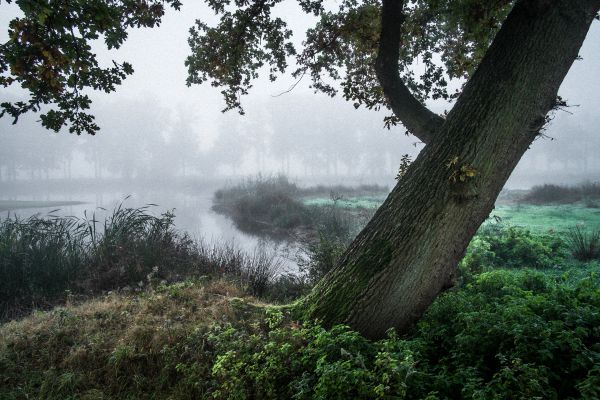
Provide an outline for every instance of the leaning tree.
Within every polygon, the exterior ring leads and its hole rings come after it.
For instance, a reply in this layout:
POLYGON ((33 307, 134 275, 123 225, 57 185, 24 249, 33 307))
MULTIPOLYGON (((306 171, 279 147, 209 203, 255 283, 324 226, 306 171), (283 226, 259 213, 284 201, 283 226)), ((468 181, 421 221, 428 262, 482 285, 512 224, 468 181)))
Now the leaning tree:
MULTIPOLYGON (((214 27, 199 20, 190 31, 191 54, 186 61, 189 85, 207 82, 222 89, 227 109, 243 109, 241 100, 261 71, 273 79, 288 68, 289 58, 296 59, 292 75, 299 80, 307 77, 314 89, 334 96, 338 91, 358 107, 392 110, 384 122, 389 126, 400 124, 427 145, 408 168, 403 168, 399 182, 332 271, 302 300, 292 307, 301 315, 327 324, 345 323, 371 338, 381 337, 392 326, 403 332, 414 323, 443 289, 452 285, 458 263, 475 232, 493 208, 497 196, 523 154, 548 122, 548 112, 565 104, 557 95, 561 83, 575 59, 593 20, 598 18, 599 0, 343 0, 335 5, 319 0, 297 0, 302 10, 315 16, 317 23, 307 33, 301 49, 295 49, 286 22, 273 11, 282 0, 205 0, 220 19, 214 27), (441 117, 423 105, 429 97, 453 100, 453 108, 441 117), (458 80, 456 92, 447 88, 449 80, 458 80)), ((110 91, 133 70, 129 64, 115 64, 110 68, 101 68, 87 42, 102 35, 109 49, 123 44, 129 27, 159 24, 165 5, 180 8, 178 0, 113 0, 109 1, 17 0, 24 16, 11 21, 8 40, 0 49, 0 85, 18 84, 31 94, 27 101, 2 103, 2 113, 13 117, 51 105, 41 116, 42 125, 55 130, 67 125, 73 133, 98 131, 88 110, 91 102, 82 90, 89 87, 110 91)))

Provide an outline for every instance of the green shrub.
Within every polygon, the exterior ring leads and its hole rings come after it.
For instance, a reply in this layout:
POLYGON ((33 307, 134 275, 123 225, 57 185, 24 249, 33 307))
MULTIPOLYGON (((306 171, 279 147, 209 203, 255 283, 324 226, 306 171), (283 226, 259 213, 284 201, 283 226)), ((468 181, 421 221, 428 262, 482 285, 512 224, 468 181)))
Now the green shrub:
POLYGON ((433 391, 441 398, 573 398, 582 396, 581 388, 588 387, 596 377, 594 373, 600 362, 599 331, 600 321, 600 289, 597 278, 584 279, 574 289, 554 282, 541 273, 527 272, 493 271, 481 274, 474 282, 463 289, 446 293, 435 302, 420 323, 413 343, 423 374, 416 374, 419 383, 411 386, 418 390, 413 398, 422 398, 433 391))
POLYGON ((554 267, 565 263, 567 256, 565 244, 558 236, 547 234, 532 234, 529 230, 517 227, 505 227, 501 225, 488 225, 481 228, 471 242, 459 268, 464 276, 480 273, 488 269, 499 268, 530 268, 545 269, 554 267))
POLYGON ((595 398, 600 360, 600 289, 597 278, 584 279, 574 289, 560 284, 540 273, 526 272, 493 271, 482 274, 464 288, 448 292, 435 301, 410 338, 401 339, 393 335, 381 341, 369 341, 342 325, 326 329, 316 325, 285 324, 282 314, 274 311, 267 320, 266 327, 249 331, 226 326, 215 331, 209 338, 217 353, 211 376, 216 384, 214 398, 312 399, 383 398, 412 399, 470 399, 595 398))
POLYGON ((272 314, 268 320, 270 327, 267 331, 246 332, 226 326, 209 337, 218 354, 212 369, 212 376, 216 383, 216 389, 212 396, 219 399, 247 399, 251 398, 272 399, 338 399, 361 398, 365 399, 388 398, 403 398, 406 393, 406 377, 412 372, 414 360, 401 341, 392 335, 387 341, 371 342, 344 326, 335 326, 328 330, 316 325, 300 327, 280 325, 282 317, 272 314))
POLYGON ((318 242, 312 242, 307 244, 305 250, 306 256, 297 260, 300 270, 307 278, 310 283, 314 285, 318 281, 335 266, 347 247, 347 245, 336 238, 331 238, 320 232, 318 242))

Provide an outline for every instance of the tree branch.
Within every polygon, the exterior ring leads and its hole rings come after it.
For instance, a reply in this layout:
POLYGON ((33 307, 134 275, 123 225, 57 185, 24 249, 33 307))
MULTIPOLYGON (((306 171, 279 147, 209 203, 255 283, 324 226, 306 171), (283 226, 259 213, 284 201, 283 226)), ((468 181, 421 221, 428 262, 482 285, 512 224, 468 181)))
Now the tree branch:
POLYGON ((395 114, 401 121, 408 131, 425 143, 429 142, 433 137, 436 130, 443 124, 444 119, 427 108, 413 96, 402 80, 399 73, 399 49, 401 38, 401 27, 405 18, 403 12, 404 1, 396 0, 383 0, 381 15, 381 29, 380 40, 376 65, 376 74, 391 108, 395 114))

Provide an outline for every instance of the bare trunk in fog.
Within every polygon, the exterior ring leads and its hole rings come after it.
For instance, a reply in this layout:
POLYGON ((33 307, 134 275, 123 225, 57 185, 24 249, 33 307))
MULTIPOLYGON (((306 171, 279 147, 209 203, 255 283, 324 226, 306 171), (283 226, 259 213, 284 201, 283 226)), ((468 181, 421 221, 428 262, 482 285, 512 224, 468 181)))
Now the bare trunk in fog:
POLYGON ((518 1, 453 109, 445 120, 430 112, 413 98, 398 77, 398 42, 402 2, 384 1, 378 74, 391 106, 407 127, 428 144, 363 231, 359 234, 339 263, 299 305, 306 318, 318 318, 326 324, 345 323, 370 338, 380 338, 390 326, 405 331, 414 324, 441 291, 452 284, 458 264, 475 232, 493 209, 496 198, 519 160, 538 133, 546 115, 554 105, 560 84, 574 61, 600 4, 599 0, 536 0, 518 1))

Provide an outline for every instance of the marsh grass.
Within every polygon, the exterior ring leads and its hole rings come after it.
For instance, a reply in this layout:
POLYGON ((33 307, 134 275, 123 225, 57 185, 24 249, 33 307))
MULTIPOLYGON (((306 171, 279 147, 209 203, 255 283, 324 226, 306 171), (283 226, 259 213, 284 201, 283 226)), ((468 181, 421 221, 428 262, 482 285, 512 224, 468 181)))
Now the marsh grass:
POLYGON ((569 248, 574 258, 580 261, 589 261, 597 259, 600 259, 600 230, 587 230, 578 225, 571 228, 565 233, 565 242, 569 248))
POLYGON ((140 290, 153 282, 171 282, 193 277, 210 276, 226 277, 247 292, 257 296, 264 295, 282 265, 274 251, 266 246, 259 247, 252 253, 246 253, 229 243, 211 244, 175 230, 173 213, 169 212, 156 216, 151 213, 151 206, 128 208, 121 204, 100 223, 93 215, 83 217, 34 216, 27 218, 13 216, 0 220, 0 321, 21 316, 37 308, 47 308, 73 298, 89 296, 113 290, 140 290))

